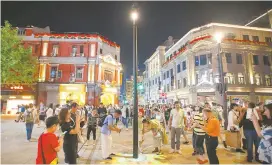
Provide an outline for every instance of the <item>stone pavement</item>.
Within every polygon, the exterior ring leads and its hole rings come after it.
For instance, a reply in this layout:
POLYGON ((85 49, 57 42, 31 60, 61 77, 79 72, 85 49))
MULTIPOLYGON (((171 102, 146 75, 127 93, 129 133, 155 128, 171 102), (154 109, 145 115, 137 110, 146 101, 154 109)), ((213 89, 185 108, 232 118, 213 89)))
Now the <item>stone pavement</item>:
MULTIPOLYGON (((164 154, 158 155, 151 153, 153 149, 152 144, 152 137, 151 133, 145 135, 145 140, 142 146, 143 150, 143 154, 140 154, 138 161, 132 158, 132 129, 130 128, 127 132, 124 128, 120 134, 114 133, 112 134, 113 138, 113 152, 117 154, 111 161, 104 161, 101 156, 101 152, 100 133, 98 129, 97 134, 97 141, 95 146, 91 145, 86 146, 84 145, 78 154, 82 157, 78 159, 78 164, 196 164, 196 157, 191 155, 193 149, 191 144, 187 145, 182 144, 181 148, 183 155, 176 154, 168 154, 170 146, 169 144, 164 146, 162 150, 164 154)), ((1 163, 6 164, 34 164, 35 162, 37 151, 37 142, 25 142, 26 136, 25 127, 25 123, 15 123, 12 117, 6 118, 8 117, 1 116, 1 163)), ((217 150, 219 159, 221 164, 249 164, 245 161, 246 159, 246 154, 236 153, 229 149, 225 149, 221 143, 217 150)), ((37 139, 42 132, 44 128, 38 128, 35 124, 33 132, 33 137, 37 139)), ((60 164, 64 164, 64 154, 62 150, 58 155, 60 160, 60 164)), ((189 133, 187 138, 191 139, 191 134, 189 133)), ((181 137, 181 141, 184 141, 183 137, 181 137)), ((79 148, 83 145, 79 144, 79 148)))

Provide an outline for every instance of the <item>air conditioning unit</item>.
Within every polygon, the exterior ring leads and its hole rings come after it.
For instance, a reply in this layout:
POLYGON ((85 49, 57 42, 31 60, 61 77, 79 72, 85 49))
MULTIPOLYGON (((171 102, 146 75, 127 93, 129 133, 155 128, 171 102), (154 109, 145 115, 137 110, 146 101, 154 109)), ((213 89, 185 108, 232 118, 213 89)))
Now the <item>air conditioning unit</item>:
POLYGON ((75 78, 74 77, 70 77, 69 82, 71 83, 75 82, 75 78))

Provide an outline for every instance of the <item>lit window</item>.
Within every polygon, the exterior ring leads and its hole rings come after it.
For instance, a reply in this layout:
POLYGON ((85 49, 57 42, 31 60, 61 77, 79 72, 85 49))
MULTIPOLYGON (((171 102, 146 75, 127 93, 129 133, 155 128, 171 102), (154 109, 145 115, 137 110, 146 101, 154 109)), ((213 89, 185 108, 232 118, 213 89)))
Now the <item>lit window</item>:
POLYGON ((241 84, 245 84, 244 75, 242 73, 238 73, 238 83, 241 84))
POLYGON ((76 79, 83 79, 83 67, 76 67, 76 79))
POLYGON ((266 86, 272 86, 272 79, 270 75, 265 75, 265 78, 266 86))
POLYGON ((112 75, 113 75, 111 71, 105 70, 104 73, 104 80, 107 81, 107 79, 110 83, 112 80, 112 75))
POLYGON ((51 67, 50 78, 56 78, 57 74, 57 67, 55 66, 53 67, 51 67))
POLYGON ((225 83, 230 84, 234 84, 235 83, 234 78, 234 74, 230 73, 227 73, 224 79, 225 81, 225 83))
POLYGON ((72 51, 71 55, 74 56, 76 56, 77 51, 77 47, 75 46, 76 45, 72 46, 72 51))
POLYGON ((58 54, 59 46, 57 45, 53 45, 52 54, 52 56, 57 56, 58 54))
POLYGON ((211 53, 207 55, 208 57, 208 64, 212 64, 212 53, 211 53))
POLYGON ((82 45, 80 45, 80 56, 84 56, 84 46, 82 45))
POLYGON ((255 74, 255 79, 256 85, 261 85, 261 79, 260 74, 255 74))

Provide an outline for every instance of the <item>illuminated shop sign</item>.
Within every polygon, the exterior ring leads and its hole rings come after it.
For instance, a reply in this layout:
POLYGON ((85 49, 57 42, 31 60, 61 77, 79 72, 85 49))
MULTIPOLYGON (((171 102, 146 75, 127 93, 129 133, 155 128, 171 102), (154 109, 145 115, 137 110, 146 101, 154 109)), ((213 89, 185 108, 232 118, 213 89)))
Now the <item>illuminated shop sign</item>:
POLYGON ((23 90, 24 89, 23 86, 13 86, 11 87, 10 88, 10 89, 15 90, 21 90, 19 89, 23 90))

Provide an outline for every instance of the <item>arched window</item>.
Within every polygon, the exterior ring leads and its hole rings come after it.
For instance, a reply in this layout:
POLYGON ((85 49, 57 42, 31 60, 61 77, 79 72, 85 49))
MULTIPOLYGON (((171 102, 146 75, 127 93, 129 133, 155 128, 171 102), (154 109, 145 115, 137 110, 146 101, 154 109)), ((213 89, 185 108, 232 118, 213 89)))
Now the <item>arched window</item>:
POLYGON ((241 84, 245 84, 245 82, 244 75, 242 73, 238 73, 238 83, 241 84))
POLYGON ((255 74, 255 81, 256 85, 261 85, 261 79, 260 74, 255 74))

